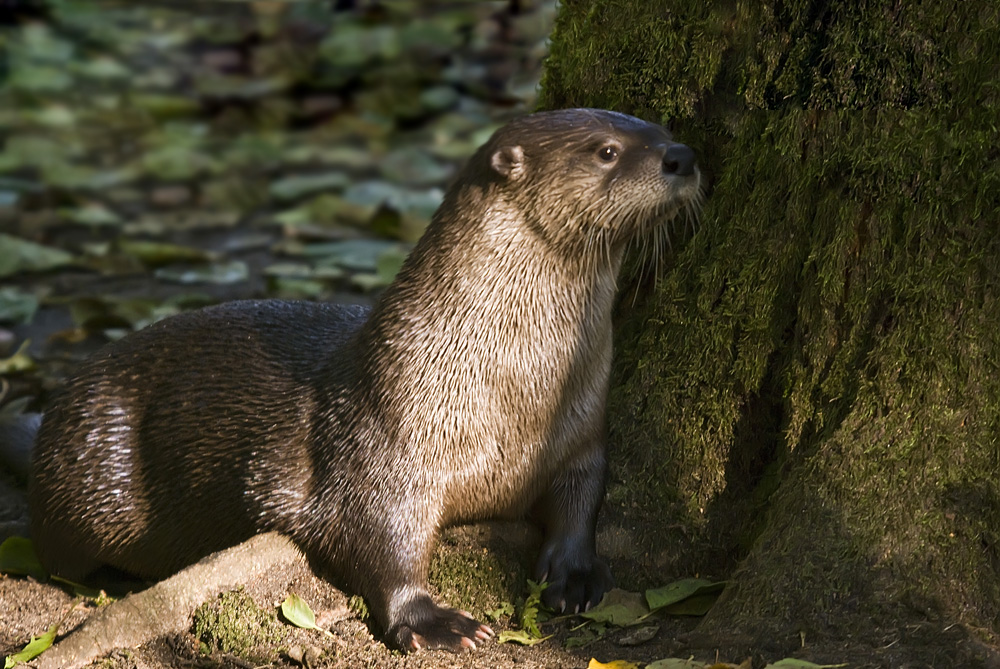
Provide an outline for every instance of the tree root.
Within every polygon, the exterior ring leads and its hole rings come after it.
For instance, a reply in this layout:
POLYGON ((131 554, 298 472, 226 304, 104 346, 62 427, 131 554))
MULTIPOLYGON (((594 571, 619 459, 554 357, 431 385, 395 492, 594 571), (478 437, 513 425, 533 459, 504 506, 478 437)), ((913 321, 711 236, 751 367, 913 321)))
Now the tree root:
POLYGON ((105 607, 89 618, 83 625, 40 656, 35 663, 41 669, 84 666, 117 648, 136 647, 159 637, 182 632, 190 626, 192 613, 196 607, 213 596, 252 579, 258 575, 275 567, 288 565, 304 559, 297 547, 283 535, 268 533, 253 538, 237 546, 211 555, 165 580, 141 592, 132 594, 105 607))

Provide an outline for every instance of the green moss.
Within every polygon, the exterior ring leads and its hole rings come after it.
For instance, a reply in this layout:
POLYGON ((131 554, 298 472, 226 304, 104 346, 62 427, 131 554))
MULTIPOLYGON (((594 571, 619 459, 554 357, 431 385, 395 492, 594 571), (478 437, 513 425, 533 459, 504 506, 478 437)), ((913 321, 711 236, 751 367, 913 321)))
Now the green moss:
POLYGON ((521 556, 508 551, 509 545, 496 541, 489 547, 479 547, 461 539, 461 530, 447 530, 430 564, 429 580, 439 591, 444 601, 450 605, 468 611, 480 620, 484 619, 486 612, 500 608, 506 602, 514 601, 519 594, 528 575, 520 563, 521 556))
POLYGON ((93 664, 101 669, 126 669, 137 666, 137 662, 132 651, 128 649, 116 649, 109 654, 109 656, 93 664))
MULTIPOLYGON (((240 657, 258 659, 262 648, 278 646, 284 639, 284 629, 277 619, 275 613, 258 607, 241 588, 220 595, 217 599, 202 604, 195 612, 193 631, 208 653, 220 652, 234 654, 240 657)), ((265 650, 264 654, 273 659, 275 655, 273 650, 265 650)))
POLYGON ((1000 635, 1000 354, 1000 169, 995 146, 1000 103, 1000 8, 994 2, 922 1, 892 4, 790 0, 779 3, 574 1, 562 3, 544 83, 542 106, 604 106, 671 123, 679 139, 697 148, 710 190, 699 233, 676 249, 654 295, 619 328, 614 386, 609 402, 613 473, 609 501, 661 529, 643 534, 639 554, 676 551, 668 525, 683 524, 694 551, 670 567, 680 572, 733 572, 734 583, 705 624, 783 633, 862 634, 913 615, 957 621, 1000 635))
POLYGON ((355 595, 348 598, 348 609, 361 620, 368 620, 370 615, 366 602, 362 596, 355 595))

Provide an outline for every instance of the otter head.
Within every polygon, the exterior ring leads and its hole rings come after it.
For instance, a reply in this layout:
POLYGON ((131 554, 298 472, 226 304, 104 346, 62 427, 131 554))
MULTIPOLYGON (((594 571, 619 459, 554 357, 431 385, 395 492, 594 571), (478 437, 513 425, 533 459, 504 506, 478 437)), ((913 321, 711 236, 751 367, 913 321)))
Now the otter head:
POLYGON ((517 208, 533 232, 550 244, 565 251, 592 253, 603 250, 608 257, 620 254, 625 244, 639 234, 649 232, 684 209, 694 211, 700 197, 700 176, 692 149, 673 141, 667 129, 621 113, 594 109, 568 109, 531 114, 513 121, 496 132, 480 154, 488 163, 499 195, 517 208))

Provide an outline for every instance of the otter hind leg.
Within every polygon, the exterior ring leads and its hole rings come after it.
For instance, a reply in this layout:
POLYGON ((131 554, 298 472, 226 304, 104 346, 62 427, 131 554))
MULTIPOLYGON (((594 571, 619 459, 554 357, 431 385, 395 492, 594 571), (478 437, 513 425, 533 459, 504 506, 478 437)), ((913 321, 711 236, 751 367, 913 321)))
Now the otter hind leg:
POLYGON ((388 640, 397 647, 406 651, 412 651, 424 649, 445 649, 454 652, 475 649, 477 645, 493 637, 493 630, 477 621, 466 612, 437 605, 427 593, 419 592, 393 611, 388 632, 388 640))
MULTIPOLYGON (((408 513, 404 510, 427 508, 427 500, 409 500, 397 495, 395 510, 383 511, 384 505, 357 506, 348 514, 328 514, 318 528, 304 536, 290 535, 304 550, 317 572, 365 598, 376 629, 383 633, 386 644, 406 652, 427 649, 444 649, 457 652, 475 648, 493 636, 493 631, 471 617, 468 613, 437 605, 428 593, 427 574, 438 528, 418 515, 408 513)), ((370 491, 379 489, 373 484, 359 487, 370 491)), ((376 494, 375 499, 385 499, 385 495, 376 494)))
POLYGON ((546 581, 548 585, 542 594, 543 604, 561 612, 579 612, 598 604, 605 593, 614 586, 614 581, 608 566, 595 552, 595 534, 597 514, 603 499, 606 476, 606 464, 603 448, 594 447, 558 474, 549 489, 535 505, 535 511, 544 528, 545 538, 536 565, 536 577, 539 582, 546 581))

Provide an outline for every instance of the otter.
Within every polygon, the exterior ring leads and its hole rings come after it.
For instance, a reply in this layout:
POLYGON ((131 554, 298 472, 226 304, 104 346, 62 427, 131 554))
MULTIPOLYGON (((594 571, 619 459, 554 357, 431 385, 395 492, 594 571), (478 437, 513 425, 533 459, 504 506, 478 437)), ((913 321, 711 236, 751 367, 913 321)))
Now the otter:
POLYGON ((163 578, 201 558, 267 530, 286 534, 300 547, 320 574, 364 599, 388 643, 405 650, 474 648, 494 633, 465 612, 439 606, 428 593, 427 572, 436 536, 442 527, 494 517, 536 516, 545 533, 536 569, 548 606, 576 612, 597 603, 614 580, 595 548, 595 525, 605 486, 605 406, 612 352, 612 310, 618 274, 627 243, 697 202, 700 177, 691 148, 672 141, 668 130, 627 115, 590 108, 526 114, 502 127, 468 160, 401 270, 373 307, 270 300, 229 302, 165 319, 109 345, 84 364, 47 409, 35 442, 29 495, 33 536, 40 559, 51 572, 77 582, 105 565, 150 580, 163 578))

